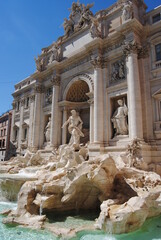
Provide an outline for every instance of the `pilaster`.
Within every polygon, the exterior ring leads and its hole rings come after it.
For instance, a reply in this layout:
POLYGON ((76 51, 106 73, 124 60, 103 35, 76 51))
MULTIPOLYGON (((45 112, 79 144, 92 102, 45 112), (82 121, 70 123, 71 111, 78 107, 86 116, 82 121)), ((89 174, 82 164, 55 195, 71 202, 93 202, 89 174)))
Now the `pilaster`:
POLYGON ((21 148, 22 138, 22 134, 23 128, 22 127, 24 119, 24 111, 25 99, 21 99, 20 102, 20 125, 19 130, 18 145, 18 151, 21 155, 21 148))
POLYGON ((35 101, 35 95, 31 95, 33 96, 30 96, 30 109, 29 124, 29 132, 28 137, 29 135, 28 140, 28 145, 29 149, 32 148, 33 138, 33 131, 34 117, 35 101))
POLYGON ((143 139, 143 129, 142 108, 141 94, 140 81, 139 70, 138 59, 138 55, 141 50, 141 47, 137 42, 133 41, 128 43, 124 46, 124 47, 123 51, 126 56, 127 74, 128 94, 128 105, 129 113, 128 117, 129 121, 129 135, 130 139, 136 138, 143 139))
MULTIPOLYGON (((67 127, 65 126, 62 130, 62 144, 66 144, 67 142, 67 127)), ((67 120, 67 109, 65 106, 63 109, 63 125, 67 120)))
POLYGON ((13 109, 12 112, 12 116, 11 129, 11 137, 10 138, 12 142, 15 140, 14 137, 14 132, 15 118, 16 104, 14 101, 12 104, 13 109))
MULTIPOLYGON (((41 101, 41 95, 44 91, 44 89, 43 85, 39 84, 38 83, 35 87, 35 100, 34 113, 33 120, 34 118, 33 124, 32 141, 32 149, 33 151, 37 151, 39 147, 40 130, 41 118, 41 106, 42 108, 41 101)), ((42 132, 42 129, 41 130, 42 132)))
POLYGON ((99 56, 91 60, 91 64, 93 65, 94 69, 94 115, 94 143, 97 144, 102 144, 104 140, 104 128, 103 130, 104 122, 104 104, 103 93, 104 95, 103 86, 104 86, 103 81, 103 69, 105 65, 104 64, 105 62, 103 57, 101 56, 99 56))
POLYGON ((53 85, 53 93, 52 100, 51 117, 51 128, 50 143, 51 147, 57 147, 58 145, 58 136, 59 128, 58 130, 59 113, 59 108, 58 104, 59 96, 60 80, 60 76, 58 75, 55 76, 54 75, 51 81, 53 85))

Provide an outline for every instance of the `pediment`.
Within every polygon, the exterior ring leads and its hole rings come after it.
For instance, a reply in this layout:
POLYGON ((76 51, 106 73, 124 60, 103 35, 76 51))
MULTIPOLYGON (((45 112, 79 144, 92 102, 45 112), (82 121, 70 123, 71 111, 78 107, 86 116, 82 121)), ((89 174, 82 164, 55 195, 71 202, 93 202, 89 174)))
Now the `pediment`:
POLYGON ((157 98, 161 98, 161 88, 155 92, 152 96, 152 97, 157 98))

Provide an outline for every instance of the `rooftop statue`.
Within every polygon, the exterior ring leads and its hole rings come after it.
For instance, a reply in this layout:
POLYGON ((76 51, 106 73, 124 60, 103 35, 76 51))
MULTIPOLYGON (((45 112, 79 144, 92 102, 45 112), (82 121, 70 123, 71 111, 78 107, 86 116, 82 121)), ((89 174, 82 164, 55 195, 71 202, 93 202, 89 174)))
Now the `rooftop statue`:
POLYGON ((75 2, 72 3, 72 7, 69 9, 71 12, 69 18, 69 20, 66 18, 65 17, 63 25, 65 33, 65 37, 69 37, 74 31, 78 31, 81 28, 85 26, 91 22, 91 18, 93 15, 93 14, 90 9, 95 4, 87 4, 87 6, 83 5, 85 4, 81 4, 80 5, 79 0, 75 3, 75 2))
POLYGON ((64 18, 64 23, 63 24, 65 32, 65 36, 68 37, 69 37, 69 36, 74 30, 74 24, 72 20, 70 18, 69 20, 66 18, 64 18))
POLYGON ((128 1, 124 3, 123 6, 122 14, 122 18, 124 22, 128 20, 133 18, 133 9, 132 2, 128 1))

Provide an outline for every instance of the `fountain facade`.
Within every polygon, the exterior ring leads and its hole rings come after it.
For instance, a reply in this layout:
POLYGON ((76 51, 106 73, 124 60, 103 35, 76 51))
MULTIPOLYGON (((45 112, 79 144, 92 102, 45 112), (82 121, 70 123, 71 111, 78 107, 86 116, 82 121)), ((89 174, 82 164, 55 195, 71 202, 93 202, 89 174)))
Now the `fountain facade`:
MULTIPOLYGON (((109 8, 99 12, 94 15, 90 9, 93 5, 86 5, 73 2, 69 19, 65 19, 64 26, 65 34, 49 47, 42 49, 42 53, 36 60, 37 71, 32 75, 15 86, 13 107, 12 132, 11 136, 13 144, 17 147, 17 156, 9 161, 1 164, 1 172, 5 174, 1 178, 1 189, 7 193, 7 184, 9 177, 19 182, 18 204, 17 209, 8 212, 8 217, 3 220, 4 223, 14 223, 35 228, 43 228, 47 226, 47 218, 50 214, 54 215, 74 211, 78 212, 90 210, 95 212, 99 211, 95 224, 80 229, 97 229, 118 234, 133 231, 142 226, 146 219, 161 215, 161 170, 160 156, 161 152, 160 135, 161 129, 158 123, 161 119, 154 105, 160 103, 160 85, 161 69, 159 64, 155 73, 155 64, 152 74, 155 78, 155 87, 150 84, 151 68, 148 64, 154 56, 154 51, 146 46, 149 41, 155 42, 155 38, 161 41, 161 37, 158 37, 158 27, 155 35, 151 36, 151 32, 147 32, 147 39, 141 37, 147 27, 143 19, 151 19, 153 12, 146 14, 146 6, 144 1, 118 1, 109 8), (155 113, 152 119, 152 112, 155 113), (155 129, 152 127, 155 122, 155 129)), ((73 234, 81 230, 76 228, 65 230, 53 226, 52 231, 58 235, 73 234)))

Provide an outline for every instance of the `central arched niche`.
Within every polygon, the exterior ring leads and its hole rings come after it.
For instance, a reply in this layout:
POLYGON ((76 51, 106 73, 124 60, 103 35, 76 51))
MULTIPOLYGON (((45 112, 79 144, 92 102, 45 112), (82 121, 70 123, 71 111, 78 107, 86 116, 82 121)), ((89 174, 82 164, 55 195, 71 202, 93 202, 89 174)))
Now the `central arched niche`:
POLYGON ((88 84, 84 81, 80 80, 78 80, 72 84, 67 93, 66 100, 72 102, 85 102, 89 99, 87 95, 85 94, 89 92, 89 88, 88 84))
MULTIPOLYGON (((76 81, 72 83, 72 84, 69 88, 66 95, 66 101, 70 102, 71 104, 71 105, 68 112, 68 117, 69 117, 71 113, 70 112, 72 104, 72 103, 74 104, 73 108, 78 112, 83 122, 83 132, 85 136, 84 138, 81 138, 81 143, 87 143, 89 140, 89 133, 90 125, 89 127, 90 121, 90 110, 89 105, 87 102, 89 99, 89 97, 85 94, 90 92, 89 86, 88 86, 87 82, 86 82, 82 80, 76 80, 76 81), (78 105, 76 104, 77 102, 78 104, 78 105)), ((70 137, 69 133, 68 134, 67 139, 69 142, 70 137)))

